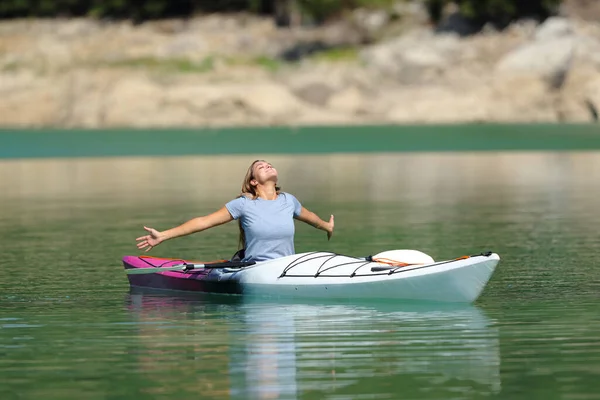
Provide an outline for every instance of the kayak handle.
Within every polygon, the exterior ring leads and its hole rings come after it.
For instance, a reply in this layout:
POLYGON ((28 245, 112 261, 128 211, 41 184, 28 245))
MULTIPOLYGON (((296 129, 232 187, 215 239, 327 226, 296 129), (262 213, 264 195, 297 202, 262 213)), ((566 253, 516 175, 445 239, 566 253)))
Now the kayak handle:
MULTIPOLYGON (((257 263, 253 261, 243 262, 232 261, 234 262, 224 262, 204 264, 203 263, 203 267, 207 269, 232 268, 241 268, 249 266, 256 264, 257 263)), ((192 270, 195 266, 194 264, 186 264, 186 268, 190 265, 192 270)))
POLYGON ((392 266, 375 266, 371 268, 372 273, 373 272, 377 272, 388 271, 396 268, 398 267, 392 266))

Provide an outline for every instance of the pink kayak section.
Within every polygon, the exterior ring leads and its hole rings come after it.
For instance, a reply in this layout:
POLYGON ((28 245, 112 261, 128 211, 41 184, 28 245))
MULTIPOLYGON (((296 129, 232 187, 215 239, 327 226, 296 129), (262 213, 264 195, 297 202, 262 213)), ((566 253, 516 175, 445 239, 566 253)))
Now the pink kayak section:
MULTIPOLYGON (((178 291, 241 294, 241 287, 234 281, 221 282, 217 279, 211 279, 211 269, 199 269, 189 272, 171 271, 159 272, 144 274, 127 274, 130 286, 135 287, 178 291)), ((168 267, 182 264, 188 262, 196 264, 202 264, 207 262, 185 260, 181 259, 159 258, 144 256, 125 256, 122 260, 125 269, 168 267)), ((212 263, 226 260, 219 260, 215 261, 209 261, 212 263)))

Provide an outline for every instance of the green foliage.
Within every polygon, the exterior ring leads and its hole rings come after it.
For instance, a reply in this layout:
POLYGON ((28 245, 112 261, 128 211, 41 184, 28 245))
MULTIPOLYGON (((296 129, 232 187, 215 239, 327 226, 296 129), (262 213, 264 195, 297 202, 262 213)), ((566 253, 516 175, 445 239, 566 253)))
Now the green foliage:
POLYGON ((227 66, 238 66, 242 65, 246 66, 259 67, 271 72, 277 71, 284 64, 276 59, 263 56, 248 58, 207 56, 202 60, 198 62, 183 58, 160 59, 151 57, 147 57, 128 59, 103 63, 102 65, 106 67, 132 69, 144 70, 153 72, 174 74, 199 73, 205 73, 213 71, 217 62, 227 66))
POLYGON ((121 68, 129 68, 142 69, 160 72, 174 73, 204 73, 213 70, 215 61, 213 57, 207 57, 198 63, 187 59, 164 59, 164 60, 148 57, 132 59, 107 63, 106 66, 121 68))
POLYGON ((257 56, 253 61, 256 65, 260 66, 265 69, 272 72, 276 71, 280 68, 282 64, 281 61, 268 57, 264 56, 257 56))
MULTIPOLYGON (((87 15, 99 18, 125 18, 137 21, 178 16, 189 16, 199 12, 240 11, 271 14, 275 12, 277 2, 284 4, 289 0, 0 0, 0 18, 30 17, 79 16, 87 15)), ((538 18, 546 18, 562 0, 454 0, 459 6, 465 16, 478 23, 492 22, 501 25, 523 16, 532 16, 538 18)), ((318 23, 342 16, 348 11, 358 7, 371 8, 390 8, 397 0, 290 0, 302 14, 318 23)), ((453 0, 422 0, 426 5, 434 21, 439 19, 444 5, 453 0)))
POLYGON ((316 53, 312 58, 316 60, 320 60, 330 62, 338 62, 355 61, 359 59, 358 49, 351 47, 340 47, 326 50, 316 53))
POLYGON ((2 0, 0 3, 0 17, 36 16, 60 16, 68 10, 76 11, 81 9, 83 1, 79 0, 2 0))
POLYGON ((128 18, 138 21, 149 19, 159 18, 167 15, 168 3, 163 0, 144 0, 135 2, 126 0, 92 0, 92 7, 89 11, 89 14, 98 17, 105 17, 128 18))
POLYGON ((511 22, 520 18, 533 18, 542 20, 555 13, 562 0, 529 0, 525 1, 521 0, 426 0, 426 4, 433 21, 438 22, 441 18, 442 14, 442 10, 447 3, 454 2, 459 6, 461 13, 475 24, 481 26, 486 23, 490 22, 498 27, 502 28, 511 22))
POLYGON ((346 11, 358 8, 382 9, 386 9, 392 6, 397 1, 393 0, 297 0, 301 12, 312 19, 317 22, 322 22, 332 18, 341 17, 346 11))
MULTIPOLYGON (((277 0, 0 0, 0 18, 35 16, 51 16, 68 15, 75 16, 88 15, 101 18, 130 18, 136 20, 140 20, 174 16, 188 16, 198 12, 240 11, 273 13, 277 0)), ((346 10, 358 7, 376 8, 387 7, 393 4, 395 0, 296 0, 297 7, 306 15, 316 20, 323 20, 340 15, 346 10)))
POLYGON ((104 18, 127 18, 135 20, 140 20, 179 16, 188 16, 200 11, 208 12, 221 11, 259 11, 264 2, 273 2, 273 0, 151 0, 0 0, 0 18, 62 16, 83 16, 87 15, 104 18))

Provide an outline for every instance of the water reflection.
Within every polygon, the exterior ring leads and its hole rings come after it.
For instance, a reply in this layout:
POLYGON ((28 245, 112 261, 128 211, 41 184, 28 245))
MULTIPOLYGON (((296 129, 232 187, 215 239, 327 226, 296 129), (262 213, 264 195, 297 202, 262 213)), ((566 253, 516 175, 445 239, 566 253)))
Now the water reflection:
POLYGON ((453 203, 470 198, 474 200, 489 190, 517 202, 534 188, 558 195, 568 195, 570 189, 600 182, 600 153, 545 153, 525 152, 519 153, 398 153, 299 155, 269 155, 225 156, 62 159, 0 160, 0 198, 29 198, 67 196, 86 197, 110 194, 113 199, 143 201, 142 194, 170 198, 183 195, 199 200, 222 201, 236 195, 248 165, 256 158, 267 158, 278 168, 282 185, 286 190, 299 191, 305 200, 316 200, 325 196, 329 201, 392 201, 401 198, 417 201, 439 201, 441 193, 445 202, 453 203))
MULTIPOLYGON (((148 349, 169 348, 169 340, 178 341, 182 338, 163 336, 164 341, 156 341, 157 334, 165 335, 165 330, 149 323, 186 321, 192 326, 205 327, 192 335, 202 338, 203 345, 189 350, 198 358, 212 363, 223 373, 218 382, 213 381, 213 391, 228 392, 231 398, 248 399, 288 398, 293 399, 309 395, 317 398, 345 395, 399 393, 418 395, 440 393, 446 398, 456 397, 461 392, 484 394, 497 393, 501 390, 499 333, 493 322, 479 307, 469 306, 367 304, 363 305, 275 303, 262 300, 241 300, 235 297, 213 296, 173 296, 136 289, 126 300, 131 314, 140 324, 140 338, 154 338, 147 342, 148 349), (206 348, 207 335, 220 335, 227 338, 219 356, 215 358, 214 349, 206 348)), ((152 361, 139 360, 141 366, 152 361)), ((197 376, 199 383, 204 378, 197 376)))

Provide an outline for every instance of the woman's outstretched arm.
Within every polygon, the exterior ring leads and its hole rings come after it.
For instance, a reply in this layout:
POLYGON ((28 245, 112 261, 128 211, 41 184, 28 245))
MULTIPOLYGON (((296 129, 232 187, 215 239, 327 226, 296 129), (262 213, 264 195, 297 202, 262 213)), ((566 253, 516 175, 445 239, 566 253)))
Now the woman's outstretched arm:
POLYGON ((334 226, 334 217, 332 214, 328 222, 323 220, 314 213, 308 210, 302 206, 300 214, 296 218, 318 229, 326 231, 328 240, 330 239, 333 234, 334 226))
POLYGON ((144 226, 144 228, 149 234, 137 238, 138 243, 137 244, 138 249, 142 249, 146 248, 146 252, 164 241, 198 232, 232 221, 233 219, 226 207, 224 207, 219 210, 209 215, 194 218, 178 226, 161 232, 149 227, 144 226))

